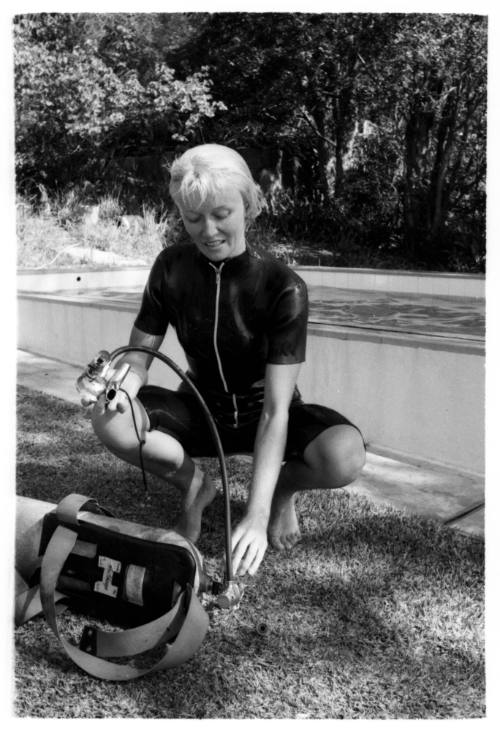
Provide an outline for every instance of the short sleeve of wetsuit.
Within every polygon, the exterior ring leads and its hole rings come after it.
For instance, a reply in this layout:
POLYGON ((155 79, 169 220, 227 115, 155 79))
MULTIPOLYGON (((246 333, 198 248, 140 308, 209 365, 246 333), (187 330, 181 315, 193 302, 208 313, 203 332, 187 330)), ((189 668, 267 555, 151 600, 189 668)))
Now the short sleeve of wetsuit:
POLYGON ((295 274, 282 288, 269 314, 267 333, 268 337, 268 351, 267 362, 274 364, 287 364, 305 362, 308 313, 308 297, 306 283, 295 274))
POLYGON ((165 335, 169 323, 169 319, 167 309, 166 282, 166 263, 161 253, 154 263, 149 275, 142 297, 141 307, 134 323, 135 327, 146 333, 153 335, 165 335))

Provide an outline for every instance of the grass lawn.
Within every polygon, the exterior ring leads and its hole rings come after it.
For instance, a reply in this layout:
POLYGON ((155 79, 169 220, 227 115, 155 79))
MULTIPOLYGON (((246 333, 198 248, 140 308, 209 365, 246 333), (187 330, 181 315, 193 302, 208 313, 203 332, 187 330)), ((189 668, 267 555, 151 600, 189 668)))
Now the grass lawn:
MULTIPOLYGON (((77 718, 319 718, 342 719, 476 718, 484 716, 484 543, 427 520, 410 517, 342 491, 302 494, 299 503, 303 542, 288 554, 269 551, 256 578, 247 581, 241 606, 228 612, 210 608, 210 628, 199 652, 186 665, 125 684, 106 683, 85 675, 63 653, 43 619, 36 619, 15 631, 15 714, 22 717, 77 718), (268 631, 262 636, 255 627, 264 621, 268 631)), ((55 502, 72 491, 92 496, 118 517, 152 525, 170 526, 175 520, 180 502, 174 489, 151 477, 146 495, 139 471, 118 461, 99 444, 79 407, 20 387, 18 399, 18 494, 55 502)), ((223 569, 223 502, 221 493, 206 512, 199 546, 212 573, 223 569)), ((242 514, 250 466, 247 460, 228 458, 234 523, 242 514)), ((66 611, 59 620, 67 635, 75 638, 85 620, 66 611)), ((216 460, 205 460, 206 468, 218 475, 216 460)))

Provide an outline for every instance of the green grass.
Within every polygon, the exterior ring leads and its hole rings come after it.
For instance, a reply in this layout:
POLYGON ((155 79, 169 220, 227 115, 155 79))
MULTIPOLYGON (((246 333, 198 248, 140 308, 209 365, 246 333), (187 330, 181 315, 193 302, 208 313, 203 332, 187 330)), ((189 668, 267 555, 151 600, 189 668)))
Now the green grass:
MULTIPOLYGON (((268 552, 257 576, 247 582, 240 608, 228 611, 210 608, 210 627, 202 647, 191 661, 176 669, 164 671, 127 684, 107 683, 88 677, 68 660, 42 618, 34 620, 15 630, 15 713, 21 717, 80 718, 273 718, 346 719, 475 718, 484 717, 483 543, 433 522, 401 514, 342 491, 303 493, 298 500, 303 541, 291 553, 268 552), (264 621, 268 631, 262 636, 255 628, 264 621)), ((151 477, 146 496, 140 472, 114 458, 99 444, 79 407, 20 387, 18 401, 18 494, 55 502, 73 490, 94 497, 121 518, 163 527, 174 524, 180 500, 174 489, 151 477)), ((206 512, 199 546, 212 572, 223 570, 223 502, 221 493, 206 512)), ((250 464, 234 456, 228 460, 234 522, 242 515, 250 464)), ((83 619, 67 612, 60 619, 64 632, 75 638, 83 619)), ((207 459, 204 465, 217 477, 217 461, 207 459)))

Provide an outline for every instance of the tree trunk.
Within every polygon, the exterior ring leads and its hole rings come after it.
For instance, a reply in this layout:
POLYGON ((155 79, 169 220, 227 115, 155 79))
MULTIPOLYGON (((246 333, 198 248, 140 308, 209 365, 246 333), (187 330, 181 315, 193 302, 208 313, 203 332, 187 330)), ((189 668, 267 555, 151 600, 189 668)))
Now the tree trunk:
POLYGON ((314 120, 318 131, 317 145, 318 147, 318 156, 319 178, 318 190, 321 204, 328 203, 329 197, 329 188, 327 167, 331 152, 330 142, 327 138, 326 117, 324 103, 320 102, 317 105, 313 113, 314 120))
MULTIPOLYGON (((352 102, 353 86, 351 82, 341 89, 337 101, 335 111, 335 133, 336 146, 335 150, 336 168, 335 189, 334 194, 335 198, 339 198, 343 194, 344 180, 344 173, 343 160, 346 144, 346 134, 348 127, 352 120, 351 107, 352 102)), ((353 78, 356 65, 355 61, 351 65, 351 73, 353 78)))
POLYGON ((432 212, 432 217, 430 231, 430 241, 435 240, 442 226, 446 212, 444 208, 444 187, 455 136, 457 109, 456 93, 449 96, 438 127, 436 154, 431 180, 429 203, 429 207, 432 212))
POLYGON ((405 138, 405 180, 403 201, 404 221, 404 240, 407 253, 411 258, 415 258, 428 237, 430 228, 428 216, 427 206, 422 198, 423 184, 423 164, 428 145, 429 132, 432 126, 433 117, 431 113, 416 110, 411 114, 406 127, 405 138))

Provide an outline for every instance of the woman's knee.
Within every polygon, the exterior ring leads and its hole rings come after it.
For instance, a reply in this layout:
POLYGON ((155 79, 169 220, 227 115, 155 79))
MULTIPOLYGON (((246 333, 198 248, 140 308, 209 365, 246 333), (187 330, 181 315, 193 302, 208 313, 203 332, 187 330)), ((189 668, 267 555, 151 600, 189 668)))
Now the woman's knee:
POLYGON ((359 475, 365 464, 366 456, 364 441, 359 431, 351 425, 336 425, 322 432, 306 449, 304 458, 317 473, 323 487, 341 487, 352 483, 359 475))
POLYGON ((124 413, 107 410, 102 403, 98 402, 95 406, 92 413, 92 425, 95 433, 101 442, 111 450, 123 453, 136 450, 148 427, 147 418, 142 408, 134 404, 135 427, 130 408, 124 413))

